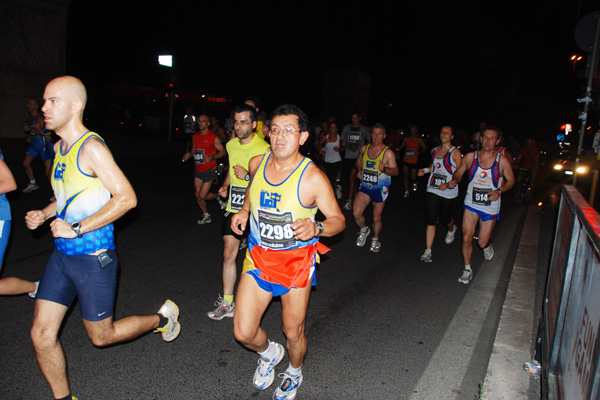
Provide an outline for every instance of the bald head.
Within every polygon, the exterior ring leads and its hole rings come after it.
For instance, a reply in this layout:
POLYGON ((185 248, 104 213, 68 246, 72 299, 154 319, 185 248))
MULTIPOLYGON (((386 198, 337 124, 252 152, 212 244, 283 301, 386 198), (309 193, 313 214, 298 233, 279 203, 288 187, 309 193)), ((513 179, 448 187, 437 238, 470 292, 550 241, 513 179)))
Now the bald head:
POLYGON ((46 86, 44 94, 44 105, 42 109, 48 129, 59 130, 73 123, 82 124, 83 111, 87 101, 87 95, 85 87, 79 79, 71 76, 63 76, 51 80, 46 86))
POLYGON ((52 84, 57 89, 63 92, 67 96, 69 100, 73 101, 77 101, 81 102, 82 106, 82 112, 85 107, 87 100, 87 94, 86 89, 82 82, 78 78, 71 76, 63 76, 54 79, 49 82, 47 86, 49 88, 52 84))

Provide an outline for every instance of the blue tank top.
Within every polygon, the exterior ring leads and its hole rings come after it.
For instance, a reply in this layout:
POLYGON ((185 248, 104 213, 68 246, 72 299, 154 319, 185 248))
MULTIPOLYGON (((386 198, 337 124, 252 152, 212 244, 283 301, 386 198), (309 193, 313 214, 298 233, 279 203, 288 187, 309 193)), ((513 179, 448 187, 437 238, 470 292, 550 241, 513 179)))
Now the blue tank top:
MULTIPOLYGON (((0 220, 5 221, 7 221, 12 219, 10 205, 7 199, 5 194, 1 194, 0 197, 0 220)), ((4 161, 4 157, 2 152, 0 149, 0 158, 4 161)))

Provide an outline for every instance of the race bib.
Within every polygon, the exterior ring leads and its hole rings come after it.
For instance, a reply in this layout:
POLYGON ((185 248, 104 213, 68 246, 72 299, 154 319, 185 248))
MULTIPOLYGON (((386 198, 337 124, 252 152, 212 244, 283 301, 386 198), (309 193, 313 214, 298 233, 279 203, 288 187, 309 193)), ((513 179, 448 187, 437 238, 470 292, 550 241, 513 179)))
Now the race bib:
POLYGON ((378 186, 379 182, 379 172, 375 170, 369 169, 363 169, 362 174, 362 182, 370 186, 378 186))
POLYGON ((194 162, 197 164, 201 164, 205 163, 205 158, 204 149, 197 149, 194 154, 193 156, 194 158, 194 162))
POLYGON ((440 185, 446 183, 447 176, 446 175, 438 174, 433 174, 431 178, 431 186, 435 187, 436 188, 440 185))
POLYGON ((297 245, 297 241, 294 237, 294 233, 291 227, 293 220, 292 212, 289 211, 281 213, 276 213, 262 210, 258 210, 258 223, 260 238, 260 244, 262 247, 280 250, 291 248, 297 245))
POLYGON ((415 155, 415 151, 414 149, 410 149, 405 152, 405 157, 408 158, 413 158, 415 155))
POLYGON ((354 133, 350 132, 348 135, 348 142, 351 143, 359 143, 360 141, 360 134, 358 133, 354 133))
POLYGON ((473 203, 475 204, 488 206, 492 203, 491 202, 488 197, 492 190, 492 189, 487 188, 483 188, 473 187, 472 198, 473 203))
POLYGON ((246 187, 242 186, 231 186, 230 195, 230 207, 232 211, 237 211, 241 210, 245 199, 246 187))

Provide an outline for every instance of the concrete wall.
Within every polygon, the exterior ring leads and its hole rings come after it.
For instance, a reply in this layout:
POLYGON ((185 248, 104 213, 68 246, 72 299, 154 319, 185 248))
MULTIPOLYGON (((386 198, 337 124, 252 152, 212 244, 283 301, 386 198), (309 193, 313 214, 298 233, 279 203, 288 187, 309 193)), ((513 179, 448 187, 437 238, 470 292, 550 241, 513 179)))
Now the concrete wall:
POLYGON ((24 137, 22 127, 26 117, 26 101, 33 96, 42 99, 44 87, 51 78, 64 74, 66 53, 67 13, 70 0, 0 0, 0 137, 24 137))

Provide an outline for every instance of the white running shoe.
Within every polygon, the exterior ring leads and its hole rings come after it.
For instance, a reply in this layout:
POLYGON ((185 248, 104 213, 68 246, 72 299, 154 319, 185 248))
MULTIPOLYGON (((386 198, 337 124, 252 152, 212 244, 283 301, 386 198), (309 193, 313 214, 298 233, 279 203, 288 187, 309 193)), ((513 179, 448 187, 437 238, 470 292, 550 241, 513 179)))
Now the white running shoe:
POLYGON ((370 248, 370 251, 376 253, 380 251, 381 245, 379 239, 374 237, 372 240, 370 248))
POLYGON ((420 260, 424 262, 428 262, 431 263, 432 261, 432 254, 431 249, 426 249, 423 255, 421 257, 420 255, 420 260))
POLYGON ((448 244, 454 243, 453 242, 455 238, 455 234, 457 230, 457 226, 455 225, 453 225, 453 230, 451 231, 449 230, 446 235, 445 239, 445 243, 448 244))
POLYGON ((229 305, 220 295, 217 300, 214 304, 217 308, 214 310, 207 313, 208 317, 214 320, 221 320, 226 317, 231 318, 234 316, 235 303, 229 305))
POLYGON ((278 377, 283 379, 276 390, 273 397, 274 400, 290 400, 296 398, 296 392, 299 387, 302 383, 303 379, 302 372, 297 376, 289 374, 286 370, 286 372, 279 374, 278 377))
POLYGON ((367 226, 366 231, 363 232, 362 230, 360 231, 358 237, 356 241, 356 245, 359 247, 363 247, 365 243, 367 238, 369 235, 371 231, 367 226))
POLYGON ((212 221, 211 215, 208 213, 204 214, 203 215, 197 222, 199 226, 200 225, 211 223, 212 221))
POLYGON ((348 211, 351 211, 352 209, 352 200, 350 199, 348 199, 344 205, 344 207, 343 208, 348 211))
POLYGON ((23 189, 23 193, 29 193, 39 189, 39 185, 36 183, 31 183, 31 182, 23 189))
POLYGON ((266 360, 260 357, 258 361, 258 366, 255 372, 254 377, 254 387, 259 390, 263 390, 269 387, 272 383, 274 379, 274 368, 280 363, 284 356, 285 352, 284 348, 280 344, 273 342, 270 343, 276 346, 276 354, 274 359, 270 360, 266 360))
POLYGON ((221 209, 225 209, 227 205, 227 202, 225 201, 219 196, 218 198, 217 196, 217 200, 219 204, 221 209))
POLYGON ((341 185, 337 184, 336 186, 335 193, 336 197, 338 200, 342 198, 342 189, 341 185))
POLYGON ((483 249, 484 259, 488 261, 492 259, 494 255, 494 250, 491 244, 491 242, 487 247, 483 249))
POLYGON ((473 279, 473 275, 472 270, 466 269, 464 269, 462 275, 458 278, 458 282, 465 284, 469 284, 472 279, 473 279))
POLYGON ((168 342, 175 340, 178 336, 180 332, 180 324, 178 321, 179 313, 179 309, 175 303, 170 300, 166 300, 162 307, 157 312, 166 318, 168 318, 168 322, 165 326, 157 328, 154 332, 161 332, 163 339, 168 342))

